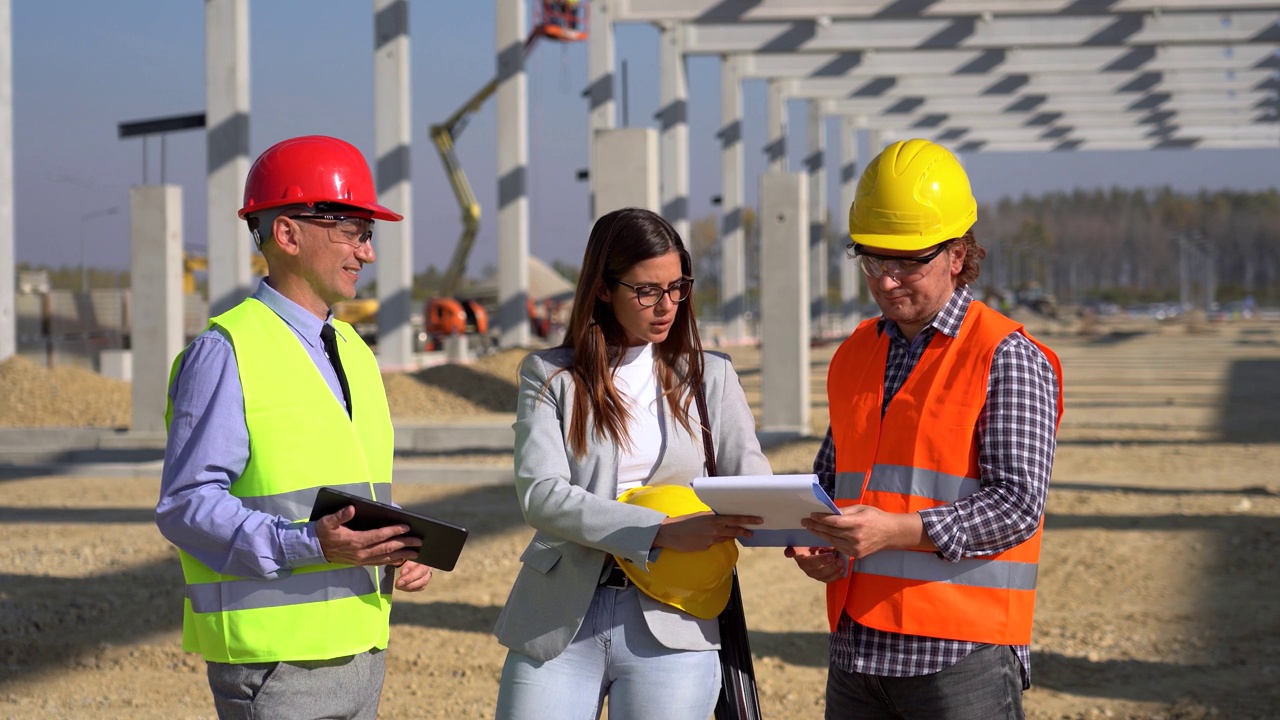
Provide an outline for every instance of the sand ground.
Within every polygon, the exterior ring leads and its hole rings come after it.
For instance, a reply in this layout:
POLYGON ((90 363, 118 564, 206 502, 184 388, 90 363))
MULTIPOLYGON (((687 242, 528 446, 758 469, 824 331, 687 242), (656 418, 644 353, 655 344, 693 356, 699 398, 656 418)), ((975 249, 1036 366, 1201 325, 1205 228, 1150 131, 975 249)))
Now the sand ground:
MULTIPOLYGON (((1033 683, 1024 701, 1031 718, 1280 718, 1280 325, 1243 322, 1214 324, 1043 326, 1041 338, 1062 355, 1067 375, 1067 405, 1047 514, 1033 650, 1033 683)), ((24 475, 18 471, 0 481, 0 718, 212 718, 202 660, 179 650, 181 575, 175 552, 158 534, 150 520, 159 480, 24 475)), ((474 533, 455 572, 441 573, 426 592, 397 597, 382 718, 490 718, 504 652, 489 634, 518 566, 517 556, 529 536, 509 486, 404 485, 395 490, 400 503, 466 524, 474 533)), ((821 589, 772 549, 744 550, 740 567, 765 718, 821 718, 826 646, 821 589)), ((805 472, 818 442, 804 439, 769 451, 776 472, 805 472)), ((814 432, 826 426, 824 379, 830 346, 813 350, 814 432)), ((738 347, 730 350, 752 399, 759 397, 758 351, 738 347)))

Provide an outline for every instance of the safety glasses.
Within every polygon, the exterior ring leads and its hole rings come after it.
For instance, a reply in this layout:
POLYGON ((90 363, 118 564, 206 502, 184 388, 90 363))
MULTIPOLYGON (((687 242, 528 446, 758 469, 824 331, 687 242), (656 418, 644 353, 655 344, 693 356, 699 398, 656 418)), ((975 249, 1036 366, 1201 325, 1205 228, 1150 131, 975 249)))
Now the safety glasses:
POLYGON ((950 247, 952 241, 946 241, 930 252, 921 256, 907 257, 884 255, 867 252, 863 246, 855 243, 852 247, 853 252, 866 276, 873 279, 879 279, 887 275, 898 282, 910 281, 923 275, 927 270, 931 262, 950 247))
POLYGON ((371 240, 373 233, 373 223, 372 219, 336 214, 315 214, 304 213, 286 216, 291 219, 307 221, 326 225, 330 231, 329 239, 334 242, 343 242, 354 247, 361 247, 371 240))

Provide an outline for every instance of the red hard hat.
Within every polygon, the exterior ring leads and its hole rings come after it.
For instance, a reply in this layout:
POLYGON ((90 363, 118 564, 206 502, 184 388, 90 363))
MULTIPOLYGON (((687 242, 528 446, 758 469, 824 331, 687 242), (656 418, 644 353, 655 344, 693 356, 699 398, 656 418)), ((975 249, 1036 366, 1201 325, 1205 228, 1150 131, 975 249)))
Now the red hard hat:
POLYGON ((314 135, 294 138, 277 143, 262 153, 250 168, 245 184, 244 203, 238 214, 243 219, 249 214, 287 205, 333 203, 366 210, 377 220, 402 221, 402 216, 378 204, 375 185, 366 160, 356 147, 338 138, 314 135))

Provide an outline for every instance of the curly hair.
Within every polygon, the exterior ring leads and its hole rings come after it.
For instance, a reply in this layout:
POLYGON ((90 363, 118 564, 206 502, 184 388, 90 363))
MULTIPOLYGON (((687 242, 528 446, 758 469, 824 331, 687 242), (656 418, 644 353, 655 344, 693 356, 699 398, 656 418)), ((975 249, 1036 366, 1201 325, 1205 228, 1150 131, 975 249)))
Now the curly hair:
POLYGON ((961 243, 965 249, 965 257, 963 267, 955 279, 956 287, 962 287, 974 283, 980 275, 980 264, 986 255, 987 250, 978 243, 971 228, 961 236, 951 241, 961 243))

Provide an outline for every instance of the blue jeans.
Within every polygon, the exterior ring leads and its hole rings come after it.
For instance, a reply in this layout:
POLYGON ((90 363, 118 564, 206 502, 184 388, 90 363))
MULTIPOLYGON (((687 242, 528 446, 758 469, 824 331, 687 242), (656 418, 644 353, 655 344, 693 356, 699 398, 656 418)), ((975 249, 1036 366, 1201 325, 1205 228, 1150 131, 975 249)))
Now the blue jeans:
POLYGON ((609 697, 609 720, 707 720, 712 714, 720 689, 720 665, 716 651, 685 651, 669 649, 659 643, 650 632, 643 617, 636 590, 598 587, 581 628, 563 654, 541 663, 515 651, 509 651, 501 677, 496 710, 496 720, 593 720, 599 718, 604 697, 609 697))
POLYGON ((826 690, 826 720, 1021 720, 1024 716, 1021 699, 1022 683, 1020 662, 1008 646, 984 645, 954 665, 934 674, 911 677, 891 677, 851 673, 830 666, 826 690))

